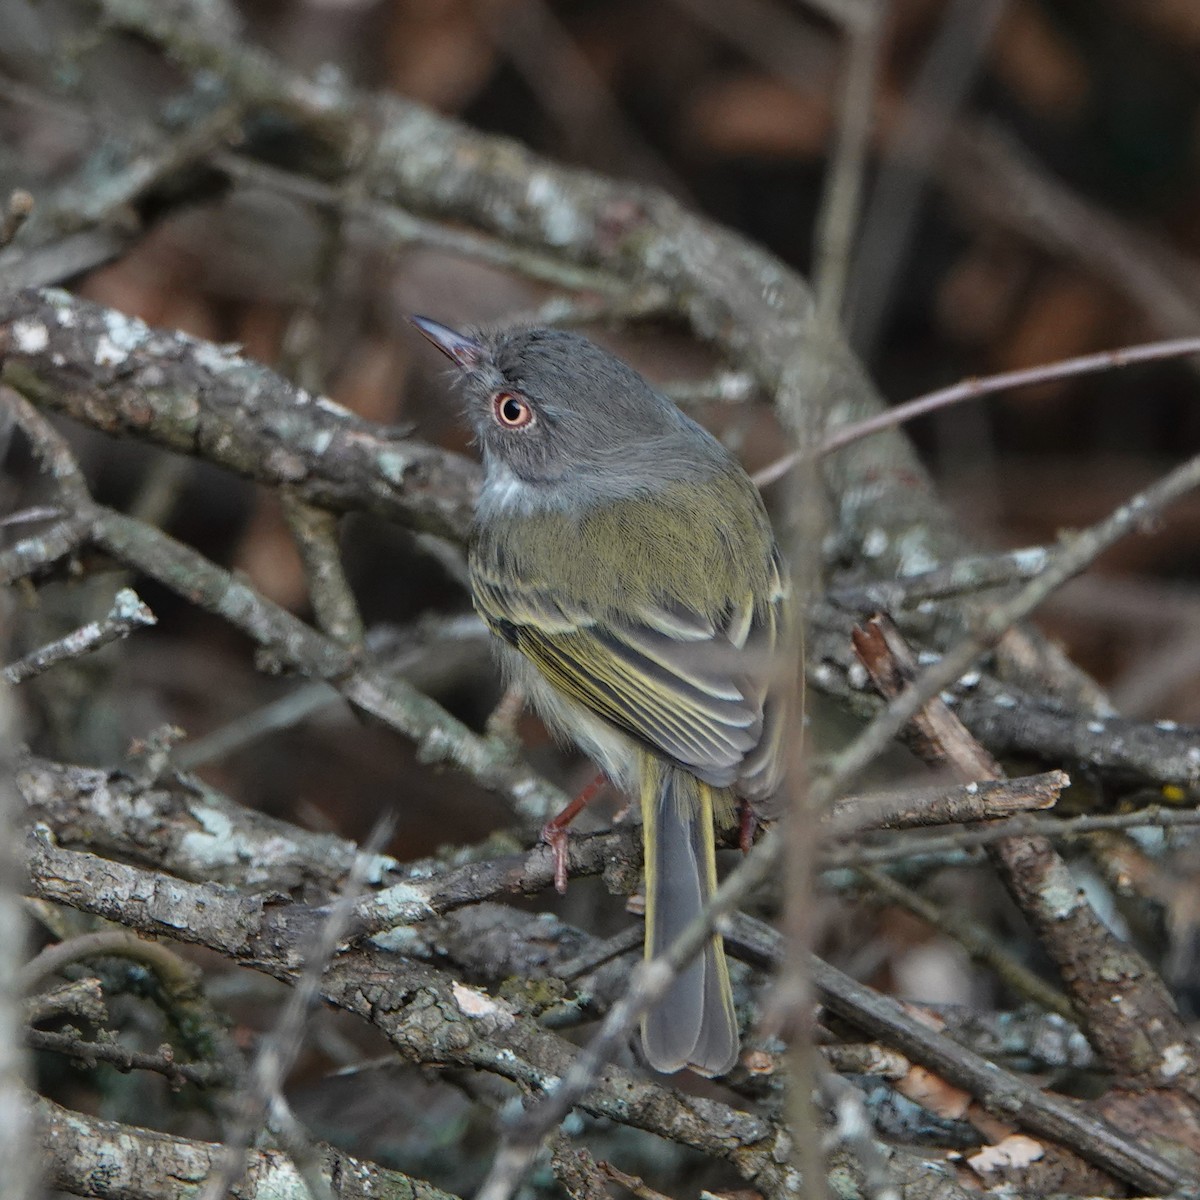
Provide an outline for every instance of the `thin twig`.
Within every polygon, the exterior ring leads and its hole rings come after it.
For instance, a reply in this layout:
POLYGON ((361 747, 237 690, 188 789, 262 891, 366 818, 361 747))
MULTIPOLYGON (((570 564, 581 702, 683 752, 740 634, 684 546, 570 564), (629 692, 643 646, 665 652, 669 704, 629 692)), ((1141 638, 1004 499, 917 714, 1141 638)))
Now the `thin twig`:
MULTIPOLYGON (((811 964, 812 977, 823 1005, 857 1027, 974 1095, 994 1114, 1061 1143, 1105 1169, 1149 1192, 1186 1181, 1184 1173, 1135 1139, 1069 1101, 1046 1092, 945 1037, 895 999, 876 993, 815 956, 811 964)), ((751 960, 765 966, 776 966, 784 960, 783 937, 762 923, 739 913, 733 920, 726 936, 751 960)))
POLYGON ((915 789, 891 792, 870 792, 860 796, 844 797, 831 806, 823 835, 827 843, 838 843, 855 833, 871 829, 901 829, 923 826, 993 820, 1018 812, 1053 807, 1063 789, 1071 784, 1069 776, 1063 771, 1053 771, 1043 774, 1013 779, 973 782, 935 789, 915 789))
POLYGON ((672 299, 666 289, 654 284, 633 285, 623 291, 597 295, 588 293, 555 295, 530 310, 523 310, 504 317, 493 323, 495 327, 577 326, 599 323, 629 323, 645 320, 671 311, 672 299))
POLYGON ((365 222, 371 227, 379 250, 420 246, 443 251, 452 255, 515 270, 532 278, 568 288, 621 297, 628 295, 626 282, 611 273, 574 264, 531 245, 514 243, 499 237, 490 237, 425 218, 397 205, 386 205, 353 196, 321 180, 295 173, 227 151, 211 155, 210 162, 235 180, 258 184, 316 206, 338 210, 347 218, 365 222))
POLYGON ((332 638, 352 648, 360 647, 365 633, 356 601, 342 565, 338 539, 338 519, 336 515, 307 503, 287 489, 282 489, 281 496, 285 518, 301 556, 311 602, 319 627, 332 638))
POLYGON ((929 170, 974 80, 982 57, 1005 7, 1006 0, 955 0, 943 7, 943 15, 914 80, 881 149, 881 162, 864 217, 850 288, 850 310, 847 321, 853 343, 865 360, 871 361, 880 329, 887 315, 901 268, 905 261, 929 170))
POLYGON ((935 857, 949 853, 991 845, 1010 837, 1044 837, 1054 841, 1082 839, 1093 833, 1144 828, 1190 828, 1200 825, 1200 811, 1193 809, 1168 809, 1156 806, 1125 813, 1088 815, 1065 819, 1042 819, 1027 817, 1016 817, 979 828, 963 830, 948 835, 894 839, 885 845, 830 850, 824 862, 830 869, 884 865, 910 859, 935 857))
POLYGON ((300 1175, 308 1194, 307 1200, 336 1200, 331 1183, 324 1177, 321 1147, 296 1116, 281 1090, 277 1088, 269 1099, 266 1118, 272 1133, 300 1175))
POLYGON ((101 620, 88 623, 62 638, 45 645, 3 668, 2 675, 9 684, 15 685, 41 674, 57 664, 77 659, 131 635, 135 630, 156 624, 157 619, 149 608, 131 588, 122 588, 117 594, 108 615, 101 620))
MULTIPOLYGON (((271 1033, 264 1038, 255 1057, 242 1098, 240 1119, 226 1139, 226 1149, 220 1168, 207 1178, 201 1200, 223 1200, 242 1176, 246 1166, 246 1151, 274 1098, 279 1094, 286 1074, 302 1048, 304 1027, 319 995, 322 977, 337 949, 353 911, 353 907, 380 850, 390 836, 394 821, 389 818, 380 821, 356 858, 341 893, 329 910, 304 958, 304 966, 271 1033)), ((331 1200, 332 1192, 323 1179, 311 1200, 331 1200)))
MULTIPOLYGON (((371 630, 366 637, 367 654, 388 676, 402 677, 412 684, 424 687, 424 680, 436 671, 438 680, 445 680, 447 660, 463 667, 473 661, 490 636, 476 615, 454 614, 446 617, 432 616, 400 629, 371 630)), ((289 693, 239 716, 199 738, 181 744, 172 755, 172 763, 184 771, 223 759, 274 733, 292 728, 316 714, 345 704, 336 687, 321 681, 302 684, 289 693)))
POLYGON ((199 984, 200 968, 187 962, 166 946, 138 937, 129 931, 109 929, 80 935, 47 947, 25 965, 16 977, 16 984, 23 993, 29 994, 51 975, 62 972, 63 968, 81 961, 98 957, 117 957, 131 960, 151 969, 170 986, 195 988, 199 984))
POLYGON ((556 971, 557 976, 567 982, 574 982, 596 970, 608 962, 640 948, 644 938, 644 932, 639 925, 632 926, 592 947, 584 954, 573 959, 569 959, 559 964, 556 971))
POLYGON ((819 1073, 820 1088, 826 1103, 834 1112, 834 1126, 831 1137, 848 1148, 862 1167, 868 1200, 901 1200, 901 1192, 888 1169, 887 1161, 877 1141, 872 1136, 872 1124, 861 1094, 852 1084, 830 1071, 824 1070, 819 1073))
POLYGON ((908 690, 876 717, 848 748, 834 759, 822 786, 835 793, 848 785, 935 695, 954 684, 1005 632, 1025 618, 1062 584, 1083 570, 1110 546, 1148 522, 1188 492, 1200 485, 1200 455, 1191 459, 1127 501, 1101 522, 1072 536, 1054 554, 1046 570, 1006 603, 997 606, 981 619, 973 635, 948 651, 943 657, 923 671, 908 690))
POLYGON ((848 60, 841 92, 838 132, 817 221, 815 284, 818 321, 829 329, 837 324, 842 310, 850 270, 851 250, 859 215, 859 207, 872 122, 886 0, 871 0, 862 6, 861 18, 847 26, 848 60))
POLYGON ((747 373, 733 370, 722 370, 707 378, 694 381, 680 381, 663 385, 662 389, 676 404, 683 405, 717 402, 728 404, 742 403, 753 397, 757 387, 755 379, 747 373))
POLYGON ((11 513, 0 520, 0 528, 12 528, 19 525, 57 519, 64 517, 65 513, 61 507, 53 505, 36 505, 11 513))
POLYGON ((860 866, 859 873, 871 888, 892 902, 901 906, 959 943, 973 959, 991 968, 1002 981, 1014 991, 1048 1011, 1055 1012, 1069 1020, 1074 1019, 1075 1013, 1070 1000, 1000 946, 993 935, 961 912, 939 906, 878 868, 860 866))
POLYGON ((598 1171, 609 1180, 616 1183, 629 1192, 639 1200, 672 1200, 672 1198, 648 1185, 639 1177, 628 1174, 606 1161, 602 1161, 597 1164, 598 1171))
POLYGON ((979 378, 970 378, 911 400, 873 418, 854 423, 827 436, 821 447, 821 454, 828 454, 861 437, 905 422, 913 418, 964 401, 1006 390, 1119 369, 1133 365, 1200 354, 1200 336, 1142 344, 1090 354, 979 378))
MULTIPOLYGON (((788 805, 783 827, 788 859, 783 919, 792 953, 775 983, 763 1017, 768 1031, 787 1031, 788 1045, 787 1115, 795 1138, 793 1162, 813 1200, 824 1200, 828 1193, 824 1152, 818 1134, 823 1119, 814 1102, 819 1074, 811 1031, 812 992, 807 955, 819 933, 814 924, 815 843, 809 832, 825 808, 808 785, 808 751, 803 726, 804 630, 786 630, 783 660, 785 673, 775 686, 795 693, 786 736, 788 805)), ((862 5, 858 19, 846 25, 846 59, 841 89, 837 135, 826 176, 816 228, 815 315, 812 331, 815 355, 833 360, 856 230, 873 113, 886 0, 862 5)), ((825 510, 817 499, 822 488, 811 456, 812 469, 793 478, 785 512, 784 552, 789 563, 794 602, 803 609, 820 574, 817 547, 825 540, 825 510)), ((810 455, 819 438, 834 391, 825 379, 801 407, 798 390, 791 393, 791 407, 781 401, 782 415, 793 435, 797 454, 810 455)))
MULTIPOLYGON (((861 438, 899 425, 919 416, 965 401, 1016 388, 1122 368, 1131 365, 1200 354, 1200 338, 1191 337, 1143 344, 1081 356, 978 378, 969 378, 947 387, 930 392, 861 421, 855 422, 827 434, 819 448, 819 455, 827 455, 861 438)), ((753 477, 758 487, 766 487, 784 476, 798 460, 794 452, 757 471, 753 477)))
POLYGON ((1044 546, 1031 546, 997 554, 963 556, 943 566, 909 575, 835 588, 828 593, 828 600, 838 608, 866 615, 882 611, 895 615, 905 608, 930 600, 938 600, 963 595, 974 595, 992 589, 1029 581, 1045 569, 1052 550, 1044 546))
MULTIPOLYGON (((21 393, 9 387, 0 386, 0 404, 7 408, 30 442, 31 447, 45 474, 49 476, 62 494, 62 507, 80 521, 91 514, 94 504, 83 472, 65 439, 21 393)), ((19 347, 23 335, 20 328, 6 330, 0 327, 0 368, 8 369, 13 355, 13 344, 19 347)))
POLYGON ((94 1068, 98 1064, 110 1065, 123 1072, 138 1070, 150 1071, 165 1076, 175 1089, 186 1083, 205 1088, 227 1084, 232 1079, 229 1065, 221 1063, 181 1063, 176 1061, 174 1051, 169 1044, 161 1045, 155 1053, 131 1049, 115 1041, 88 1040, 68 1031, 49 1031, 37 1029, 26 1029, 24 1042, 32 1048, 62 1054, 94 1068))
POLYGON ((69 518, 54 525, 44 533, 23 539, 8 549, 0 552, 0 587, 34 575, 55 565, 79 550, 86 543, 88 528, 86 521, 75 518, 69 518))

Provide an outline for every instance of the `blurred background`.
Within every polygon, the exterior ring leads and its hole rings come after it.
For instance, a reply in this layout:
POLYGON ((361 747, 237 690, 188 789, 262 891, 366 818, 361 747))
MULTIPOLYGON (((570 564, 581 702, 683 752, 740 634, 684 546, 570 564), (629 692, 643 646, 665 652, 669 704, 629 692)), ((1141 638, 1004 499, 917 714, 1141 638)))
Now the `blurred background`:
MULTIPOLYGON (((960 379, 1142 341, 1200 333, 1200 5, 1194 0, 890 0, 882 29, 871 153, 845 311, 848 335, 882 392, 894 402, 960 379)), ((260 0, 209 12, 323 85, 394 91, 487 131, 517 137, 550 157, 662 188, 808 272, 826 165, 837 127, 844 44, 834 0, 260 0)), ((403 320, 413 310, 457 325, 531 312, 550 292, 499 270, 428 250, 381 251, 370 233, 249 171, 234 180, 199 168, 169 183, 192 192, 185 208, 150 190, 135 215, 151 229, 127 254, 72 281, 82 295, 156 324, 231 343, 368 418, 467 451, 440 362, 403 320)), ((76 762, 118 762, 131 739, 169 721, 185 729, 184 759, 240 802, 313 827, 361 838, 385 808, 400 817, 392 852, 404 860, 480 839, 504 823, 504 808, 460 779, 421 768, 406 745, 316 695, 273 730, 244 737, 247 722, 306 686, 258 673, 248 646, 219 622, 147 583, 158 628, 28 687, 27 731, 38 752, 76 762), (233 727, 241 741, 205 743, 233 727)), ((1095 519, 1200 446, 1196 363, 1179 362, 1042 385, 923 418, 909 429, 946 499, 982 549, 1035 545, 1095 519)), ((0 191, 20 187, 60 205, 68 185, 86 209, 114 158, 144 144, 148 154, 213 102, 146 45, 110 32, 88 3, 0 1, 0 191)), ((1040 621, 1130 714, 1200 721, 1200 498, 1179 503, 1153 538, 1128 539, 1044 609, 1040 621)), ((307 617, 304 577, 276 495, 201 464, 71 429, 99 498, 139 512, 253 581, 263 593, 307 617)), ((473 725, 482 726, 500 694, 481 641, 445 636, 429 617, 470 613, 454 568, 406 531, 357 515, 343 522, 344 559, 369 626, 392 631, 411 676, 473 725)), ((356 1109, 324 1072, 369 1054, 360 1033, 326 1017, 296 1081, 316 1133, 421 1172, 402 1149, 416 1111, 462 1138, 472 1111, 459 1092, 389 1093, 390 1114, 361 1090, 356 1109)), ((900 913, 869 903, 836 909, 826 949, 873 983, 923 998, 996 1005, 1005 997, 946 941, 900 913)), ((673 328, 589 329, 665 385, 700 384, 722 365, 673 328)), ((42 588, 13 625, 14 652, 33 647, 106 608, 113 580, 94 576, 42 588)), ((758 467, 780 453, 780 435, 761 396, 734 403, 695 401, 692 409, 758 467)), ((629 920, 600 887, 574 886, 560 911, 601 934, 629 920)), ((533 720, 520 727, 533 758, 569 787, 588 778, 587 765, 559 755, 533 720)), ((20 446, 12 446, 0 486, 2 512, 36 498, 37 484, 20 446)), ((267 984, 222 967, 230 1005, 251 1030, 267 984)), ((933 888, 1003 925, 994 894, 948 872, 933 888)), ((104 1112, 127 1119, 145 1107, 113 1086, 104 1112)), ((438 1183, 466 1187, 448 1166, 438 1183)), ((260 160, 273 131, 256 131, 260 160)))

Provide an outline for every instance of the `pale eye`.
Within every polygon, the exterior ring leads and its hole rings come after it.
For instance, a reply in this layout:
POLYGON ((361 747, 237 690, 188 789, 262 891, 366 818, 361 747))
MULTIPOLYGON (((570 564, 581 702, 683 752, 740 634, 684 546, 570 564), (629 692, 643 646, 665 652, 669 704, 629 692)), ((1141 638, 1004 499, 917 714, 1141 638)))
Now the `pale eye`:
POLYGON ((500 425, 510 429, 518 429, 530 425, 534 418, 533 408, 524 397, 512 392, 502 391, 495 394, 492 398, 493 414, 500 425))

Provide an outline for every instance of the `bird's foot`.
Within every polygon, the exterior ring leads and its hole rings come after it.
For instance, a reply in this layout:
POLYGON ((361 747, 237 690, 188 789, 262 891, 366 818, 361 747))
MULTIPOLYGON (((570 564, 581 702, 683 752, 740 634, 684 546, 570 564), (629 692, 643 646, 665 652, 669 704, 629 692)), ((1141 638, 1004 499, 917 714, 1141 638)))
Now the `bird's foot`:
POLYGON ((605 774, 598 774, 564 809, 544 825, 539 838, 552 850, 554 864, 554 887, 559 894, 566 894, 568 878, 568 827, 578 814, 596 798, 608 782, 605 774))

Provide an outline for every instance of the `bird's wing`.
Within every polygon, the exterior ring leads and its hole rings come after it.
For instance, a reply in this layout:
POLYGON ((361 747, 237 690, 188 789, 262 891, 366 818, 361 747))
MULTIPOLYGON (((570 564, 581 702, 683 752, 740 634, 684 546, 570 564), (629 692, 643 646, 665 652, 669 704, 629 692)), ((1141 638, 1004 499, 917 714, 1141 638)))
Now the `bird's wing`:
POLYGON ((738 779, 743 761, 759 746, 763 734, 764 704, 786 582, 772 551, 772 593, 755 606, 751 595, 730 603, 714 620, 680 605, 643 606, 620 621, 586 613, 557 601, 537 587, 498 578, 479 563, 472 564, 476 607, 493 630, 528 657, 554 687, 652 749, 683 766, 714 786, 729 786, 738 779))

